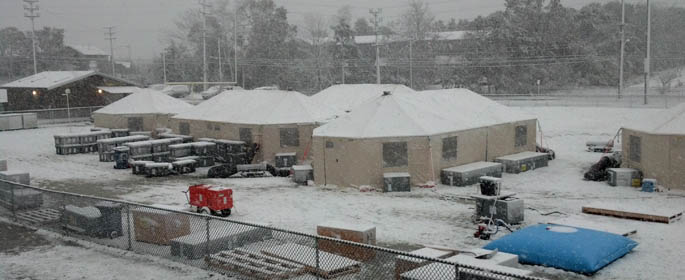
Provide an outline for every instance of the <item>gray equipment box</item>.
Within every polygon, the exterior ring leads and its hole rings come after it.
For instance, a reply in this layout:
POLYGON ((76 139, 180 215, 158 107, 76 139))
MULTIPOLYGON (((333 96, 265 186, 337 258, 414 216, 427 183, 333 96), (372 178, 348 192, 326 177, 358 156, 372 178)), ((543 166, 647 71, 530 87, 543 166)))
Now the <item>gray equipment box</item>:
POLYGON ((192 145, 189 143, 185 143, 181 144, 177 144, 169 145, 170 157, 173 158, 178 158, 190 156, 192 155, 192 145))
POLYGON ((170 175, 172 170, 172 164, 168 163, 149 163, 145 164, 145 172, 146 176, 151 177, 161 177, 170 175))
POLYGON ((480 217, 492 217, 494 219, 500 219, 509 224, 518 224, 524 221, 524 200, 513 197, 500 198, 502 196, 491 196, 476 195, 472 196, 475 200, 476 206, 476 214, 480 217))
POLYGON ((407 192, 411 191, 410 174, 405 172, 398 172, 396 173, 384 173, 383 178, 384 176, 383 192, 407 192))
POLYGON ((196 156, 206 157, 210 156, 214 156, 216 153, 217 147, 216 143, 208 142, 192 142, 194 143, 190 143, 192 148, 192 154, 196 156))
POLYGON ((608 184, 612 186, 625 186, 640 187, 642 182, 642 178, 640 170, 629 168, 608 168, 607 171, 609 175, 608 184))
POLYGON ((111 138, 124 137, 129 136, 130 134, 129 129, 112 129, 110 130, 111 134, 111 138))
POLYGON ((23 127, 23 119, 22 114, 1 114, 0 117, 0 131, 5 130, 13 130, 22 129, 23 127))
POLYGON ((159 134, 158 136, 163 139, 170 138, 178 138, 182 139, 182 142, 185 143, 189 143, 193 141, 193 137, 188 135, 184 135, 168 133, 162 133, 164 134, 159 134))
POLYGON ((145 175, 146 173, 146 164, 153 163, 155 163, 151 161, 133 161, 129 164, 131 165, 132 173, 132 174, 137 175, 145 175))
POLYGON ((114 238, 122 235, 122 208, 121 204, 108 202, 101 202, 93 206, 83 207, 79 207, 72 205, 65 206, 63 220, 65 228, 86 235, 96 237, 105 237, 114 238))
POLYGON ((189 259, 198 259, 204 257, 208 248, 210 254, 216 253, 220 251, 232 249, 273 238, 271 230, 263 228, 247 226, 238 226, 238 229, 212 228, 209 233, 209 243, 207 237, 207 232, 203 231, 193 233, 170 240, 171 254, 173 256, 185 257, 189 259))
POLYGON ((514 154, 496 158, 495 161, 503 164, 505 173, 511 173, 516 174, 530 170, 548 166, 548 154, 544 153, 531 152, 527 151, 522 153, 514 154))
POLYGON ((188 160, 181 160, 173 162, 172 163, 173 169, 177 174, 181 174, 192 173, 196 171, 197 162, 198 161, 190 159, 186 159, 188 160))
POLYGON ((441 172, 441 182, 443 185, 454 186, 466 186, 478 183, 481 176, 501 177, 503 168, 501 163, 493 162, 482 162, 477 162, 444 169, 441 172))
POLYGON ((275 167, 278 168, 289 168, 293 166, 293 165, 297 165, 297 158, 296 153, 292 152, 294 153, 279 153, 275 154, 275 167))
POLYGON ((313 167, 310 165, 292 165, 291 169, 293 176, 293 181, 294 181, 299 184, 306 185, 309 180, 313 180, 313 167))
POLYGON ((215 161, 214 157, 210 156, 199 156, 201 157, 197 157, 196 161, 197 167, 209 167, 214 166, 215 162, 215 161))
MULTIPOLYGON (((43 203, 42 193, 36 190, 20 186, 2 182, 0 182, 0 201, 5 208, 14 210, 25 209, 31 209, 40 207, 43 203)), ((18 171, 0 171, 0 179, 26 185, 30 185, 30 178, 29 173, 18 171)))

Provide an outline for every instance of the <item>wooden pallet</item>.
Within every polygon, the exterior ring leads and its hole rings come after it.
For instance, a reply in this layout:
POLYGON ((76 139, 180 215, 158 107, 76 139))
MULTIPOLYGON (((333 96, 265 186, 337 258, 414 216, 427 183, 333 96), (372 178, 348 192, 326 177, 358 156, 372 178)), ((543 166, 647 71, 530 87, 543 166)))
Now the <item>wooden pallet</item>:
POLYGON ((50 208, 41 208, 43 209, 38 209, 27 211, 19 212, 16 214, 18 219, 27 221, 32 223, 41 224, 46 224, 59 221, 61 216, 61 212, 59 210, 50 208))
POLYGON ((229 271, 239 272, 244 275, 259 279, 286 279, 306 273, 304 266, 293 262, 268 256, 263 254, 242 249, 232 249, 234 250, 224 251, 210 255, 205 261, 209 266, 229 271))
POLYGON ((636 212, 621 210, 605 209, 601 208, 585 206, 581 208, 583 213, 616 217, 618 218, 631 219, 635 220, 644 221, 664 223, 668 224, 680 219, 682 216, 683 212, 678 212, 671 215, 662 215, 648 214, 636 212))
POLYGON ((290 243, 278 246, 269 248, 262 250, 263 254, 270 256, 304 265, 309 272, 317 275, 325 279, 330 279, 359 272, 361 269, 361 263, 357 261, 344 257, 322 251, 318 251, 319 257, 318 269, 315 257, 316 249, 298 244, 290 243))

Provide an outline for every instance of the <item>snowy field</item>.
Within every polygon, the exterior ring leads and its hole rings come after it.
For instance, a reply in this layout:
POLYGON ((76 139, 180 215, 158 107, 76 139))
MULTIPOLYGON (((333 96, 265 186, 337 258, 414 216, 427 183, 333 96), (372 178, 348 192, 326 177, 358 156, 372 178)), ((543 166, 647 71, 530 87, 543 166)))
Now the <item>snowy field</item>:
MULTIPOLYGON (((50 188, 151 204, 161 204, 184 207, 186 199, 182 191, 194 183, 209 183, 233 187, 236 209, 230 219, 269 223, 275 226, 313 234, 317 224, 330 220, 376 225, 378 244, 395 248, 414 248, 424 244, 462 248, 482 247, 489 242, 471 237, 476 228, 471 221, 473 203, 462 199, 478 192, 475 187, 460 188, 441 186, 431 189, 415 189, 410 193, 391 193, 362 192, 352 188, 330 188, 296 185, 284 178, 230 179, 201 179, 202 169, 193 175, 149 179, 131 175, 129 170, 116 170, 112 168, 113 163, 99 163, 96 154, 61 156, 55 154, 52 135, 59 133, 86 131, 89 125, 68 127, 56 126, 24 131, 0 132, 0 158, 7 158, 10 168, 29 171, 34 185, 50 188)), ((634 188, 612 187, 602 182, 589 182, 581 180, 584 170, 599 159, 601 154, 584 152, 585 142, 589 140, 607 140, 614 136, 621 125, 646 118, 659 109, 559 107, 524 107, 520 109, 538 116, 544 137, 544 143, 556 151, 557 157, 548 167, 516 175, 504 174, 504 191, 517 193, 526 202, 525 225, 562 219, 573 220, 586 220, 609 227, 637 229, 637 234, 631 237, 640 244, 633 252, 590 277, 595 279, 685 278, 685 269, 680 262, 680 256, 685 249, 685 240, 681 237, 685 229, 685 220, 670 225, 619 219, 581 214, 581 206, 593 204, 629 204, 660 211, 664 209, 685 211, 685 192, 643 193, 634 188), (556 210, 563 214, 542 215, 556 210)), ((50 263, 50 255, 75 254, 74 249, 57 247, 47 248, 45 253, 29 251, 16 256, 1 256, 0 263, 19 263, 21 259, 46 258, 43 262, 50 263)), ((525 266, 544 277, 584 279, 588 277, 549 268, 525 266)), ((34 279, 53 279, 36 275, 34 279)), ((129 259, 118 262, 136 262, 129 259)), ((503 236, 500 232, 495 238, 503 236)))

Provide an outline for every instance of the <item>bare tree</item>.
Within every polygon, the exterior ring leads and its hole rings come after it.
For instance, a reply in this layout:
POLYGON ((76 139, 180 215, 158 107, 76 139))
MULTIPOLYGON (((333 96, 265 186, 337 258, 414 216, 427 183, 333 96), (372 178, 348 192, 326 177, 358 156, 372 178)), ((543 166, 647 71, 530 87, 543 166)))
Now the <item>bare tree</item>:
POLYGON ((324 46, 328 38, 328 27, 327 20, 323 15, 310 13, 304 15, 304 27, 307 32, 305 35, 310 42, 312 47, 311 56, 313 58, 316 72, 316 87, 319 92, 322 88, 322 68, 328 55, 324 46))
POLYGON ((430 11, 428 4, 418 0, 410 0, 408 8, 403 15, 403 18, 401 22, 402 28, 407 37, 417 40, 425 39, 429 34, 433 27, 434 17, 430 11))
POLYGON ((667 93, 670 89, 672 85, 672 81, 681 76, 682 68, 672 68, 674 69, 665 70, 661 72, 657 75, 659 80, 661 84, 659 90, 660 93, 663 94, 667 93))

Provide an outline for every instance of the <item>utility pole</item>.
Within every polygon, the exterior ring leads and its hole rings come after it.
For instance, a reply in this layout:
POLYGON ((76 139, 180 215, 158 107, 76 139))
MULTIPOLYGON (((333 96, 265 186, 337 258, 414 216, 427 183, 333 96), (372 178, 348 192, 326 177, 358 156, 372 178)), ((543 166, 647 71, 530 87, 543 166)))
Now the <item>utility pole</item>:
POLYGON ((413 89, 413 61, 412 57, 413 49, 413 39, 410 39, 409 44, 409 61, 410 87, 411 88, 413 89))
POLYGON ((167 83, 167 79, 166 62, 166 53, 164 50, 162 53, 163 72, 163 79, 165 85, 167 83))
POLYGON ((619 76, 618 99, 622 98, 621 97, 622 91, 624 87, 624 67, 625 33, 625 5, 624 0, 621 0, 621 14, 620 37, 620 53, 619 76))
POLYGON ((106 40, 109 40, 110 44, 110 54, 111 70, 112 76, 115 76, 115 70, 114 53, 113 40, 117 39, 114 36, 115 32, 112 30, 116 27, 112 26, 108 26, 110 27, 104 27, 109 31, 105 32, 106 40))
POLYGON ((369 9, 371 10, 369 12, 373 15, 374 19, 375 44, 376 50, 376 78, 377 84, 381 84, 380 62, 379 45, 378 27, 379 21, 379 14, 383 11, 379 8, 376 9, 369 9))
POLYGON ((41 15, 37 12, 39 11, 39 6, 35 3, 38 3, 38 0, 24 0, 22 1, 29 5, 24 5, 25 12, 24 17, 31 19, 32 33, 32 44, 33 62, 34 74, 37 74, 36 45, 35 26, 35 18, 37 18, 41 15))
POLYGON ((218 64, 219 80, 220 82, 223 81, 222 65, 221 54, 221 37, 220 34, 218 40, 217 38, 218 56, 218 64))
POLYGON ((207 5, 205 0, 200 0, 199 3, 201 6, 201 13, 203 17, 202 37, 203 39, 203 90, 207 90, 207 71, 206 46, 206 19, 207 15, 206 8, 210 6, 209 5, 208 3, 207 5))
MULTIPOLYGON (((238 58, 237 49, 237 40, 238 36, 237 33, 238 13, 237 0, 234 5, 234 26, 233 24, 234 30, 233 34, 234 40, 234 79, 233 79, 237 86, 238 82, 238 65, 237 56, 238 58)), ((243 81, 245 81, 244 80, 244 76, 243 77, 243 81)), ((243 87, 245 83, 243 82, 243 87)))
POLYGON ((344 38, 341 37, 340 43, 341 47, 341 75, 342 77, 341 84, 345 84, 345 68, 346 64, 345 57, 344 38))
POLYGON ((648 104, 647 99, 647 94, 649 82, 650 74, 651 51, 650 46, 651 48, 651 9, 650 0, 647 0, 647 39, 646 56, 644 64, 645 70, 644 104, 648 104))

